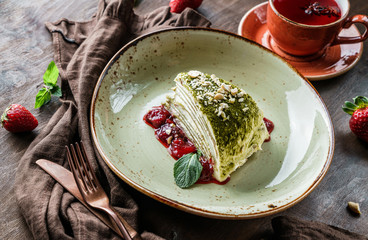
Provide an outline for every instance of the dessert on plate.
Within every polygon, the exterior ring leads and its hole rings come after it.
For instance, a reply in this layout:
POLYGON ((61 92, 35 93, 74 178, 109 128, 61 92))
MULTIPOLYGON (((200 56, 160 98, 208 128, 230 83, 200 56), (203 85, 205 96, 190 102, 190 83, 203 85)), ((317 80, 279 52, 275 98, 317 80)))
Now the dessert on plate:
MULTIPOLYGON (((205 164, 210 164, 211 169, 210 174, 219 182, 223 182, 229 179, 230 174, 245 163, 251 155, 261 149, 262 144, 270 137, 269 133, 265 124, 263 112, 257 105, 250 95, 238 87, 218 77, 194 70, 186 73, 180 73, 174 80, 177 85, 173 88, 174 94, 167 97, 167 101, 160 108, 167 120, 163 120, 161 125, 156 128, 156 136, 170 149, 176 138, 183 139, 181 142, 190 150, 184 151, 183 155, 191 151, 200 150, 201 154, 206 160, 200 159, 201 164, 205 168, 201 171, 207 171, 205 164), (165 138, 160 137, 164 131, 165 138)), ((178 159, 181 156, 173 156, 178 159)))
POLYGON ((180 73, 175 79, 176 85, 173 97, 169 97, 165 105, 168 110, 174 117, 178 119, 177 123, 183 130, 198 149, 200 149, 205 157, 212 159, 214 172, 213 177, 221 182, 225 180, 239 167, 243 165, 252 154, 261 149, 262 143, 269 138, 269 134, 263 120, 263 113, 251 96, 243 90, 228 82, 215 76, 202 73, 198 71, 190 71, 187 73, 180 73))

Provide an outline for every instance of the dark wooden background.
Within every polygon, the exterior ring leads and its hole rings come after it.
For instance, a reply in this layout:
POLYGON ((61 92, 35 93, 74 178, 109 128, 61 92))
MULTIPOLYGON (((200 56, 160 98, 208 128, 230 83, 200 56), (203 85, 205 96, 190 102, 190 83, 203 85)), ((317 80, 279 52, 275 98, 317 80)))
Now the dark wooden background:
MULTIPOLYGON (((39 119, 39 127, 31 133, 14 135, 0 128, 0 239, 33 239, 17 206, 13 188, 15 175, 19 160, 28 146, 59 106, 58 100, 54 99, 47 106, 37 110, 33 108, 35 95, 42 84, 42 75, 48 64, 54 58, 50 35, 44 27, 45 21, 55 21, 61 18, 67 18, 73 20, 88 20, 96 10, 98 0, 55 0, 51 1, 41 0, 26 1, 12 0, 0 0, 0 109, 1 113, 10 103, 19 103, 29 109, 39 119)), ((340 109, 343 102, 359 95, 368 95, 368 40, 364 44, 365 48, 360 62, 351 70, 344 75, 325 81, 313 82, 314 86, 320 94, 327 106, 333 121, 336 137, 335 154, 329 171, 317 188, 301 203, 277 215, 289 215, 308 220, 319 221, 362 234, 368 235, 368 144, 359 141, 350 131, 348 124, 349 117, 340 109), (359 218, 351 214, 346 207, 348 201, 360 202, 362 214, 359 218)), ((220 220, 203 218, 179 211, 149 198, 131 189, 141 207, 141 222, 143 228, 169 239, 254 239, 267 238, 272 234, 271 219, 275 216, 252 220, 220 220)), ((198 11, 212 21, 212 27, 230 31, 236 33, 240 19, 249 9, 263 1, 255 0, 204 0, 198 11)), ((137 2, 136 13, 142 14, 168 4, 169 0, 141 0, 137 2)), ((368 14, 368 0, 351 0, 351 15, 359 13, 368 14)))

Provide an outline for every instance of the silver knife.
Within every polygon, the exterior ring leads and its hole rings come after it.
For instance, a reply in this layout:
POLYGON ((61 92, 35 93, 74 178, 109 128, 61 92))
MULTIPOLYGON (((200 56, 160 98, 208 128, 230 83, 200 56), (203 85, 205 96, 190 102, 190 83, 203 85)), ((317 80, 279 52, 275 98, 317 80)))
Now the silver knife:
MULTIPOLYGON (((77 186, 72 173, 68 170, 56 163, 44 159, 40 159, 36 161, 37 166, 38 165, 59 183, 75 197, 91 212, 96 216, 104 223, 113 230, 120 236, 123 238, 122 234, 120 232, 117 227, 113 224, 109 217, 105 213, 95 210, 87 205, 82 196, 77 186)), ((122 221, 126 227, 129 233, 134 240, 138 240, 141 239, 139 235, 118 213, 119 217, 122 221)))

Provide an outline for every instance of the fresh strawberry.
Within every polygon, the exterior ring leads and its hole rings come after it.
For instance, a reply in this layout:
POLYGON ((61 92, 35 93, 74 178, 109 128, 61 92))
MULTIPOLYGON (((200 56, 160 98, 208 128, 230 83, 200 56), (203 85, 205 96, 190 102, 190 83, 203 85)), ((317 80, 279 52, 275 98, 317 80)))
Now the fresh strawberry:
POLYGON ((352 116, 349 122, 349 124, 351 131, 361 139, 366 142, 368 142, 368 97, 358 96, 352 99, 354 100, 354 103, 353 103, 346 101, 344 106, 342 108, 344 111, 352 116))
POLYGON ((181 13, 184 9, 188 7, 194 9, 198 8, 201 4, 203 0, 171 0, 169 4, 169 5, 171 9, 170 11, 176 13, 181 13))
POLYGON ((37 127, 38 126, 38 122, 36 118, 24 107, 18 104, 13 104, 6 108, 6 109, 1 117, 1 123, 4 128, 9 131, 14 133, 21 132, 31 131, 37 127))

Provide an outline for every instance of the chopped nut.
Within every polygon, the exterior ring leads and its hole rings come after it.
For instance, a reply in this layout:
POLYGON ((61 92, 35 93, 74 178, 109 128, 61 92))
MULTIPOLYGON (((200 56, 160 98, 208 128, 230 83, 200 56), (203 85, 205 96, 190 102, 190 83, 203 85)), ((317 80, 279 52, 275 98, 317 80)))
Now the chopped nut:
POLYGON ((171 134, 171 129, 169 128, 170 129, 166 129, 165 132, 168 136, 169 135, 171 134))
POLYGON ((211 83, 208 81, 204 81, 202 84, 202 86, 206 87, 210 85, 211 83))
POLYGON ((358 214, 361 214, 359 206, 359 204, 354 202, 348 202, 348 206, 351 211, 358 214))
POLYGON ((214 97, 214 93, 212 92, 207 92, 203 95, 207 96, 214 97))
POLYGON ((231 86, 232 85, 228 85, 223 83, 221 85, 221 89, 226 90, 224 91, 230 92, 231 86))
POLYGON ((238 89, 236 88, 234 88, 230 90, 231 94, 234 96, 238 93, 238 89))
POLYGON ((243 102, 244 100, 244 98, 240 98, 239 97, 238 102, 243 102))
POLYGON ((244 112, 245 112, 250 108, 246 107, 241 110, 244 112))
POLYGON ((235 102, 235 98, 230 98, 229 101, 229 103, 234 103, 235 102))
POLYGON ((219 77, 218 79, 215 75, 211 75, 212 80, 215 82, 218 87, 221 87, 221 82, 219 81, 219 77))
POLYGON ((221 111, 221 117, 224 119, 226 119, 226 115, 225 112, 221 111))
POLYGON ((206 78, 203 74, 199 76, 200 81, 203 82, 207 79, 206 78))
POLYGON ((238 97, 240 98, 244 96, 244 92, 240 92, 237 94, 237 98, 238 97))
POLYGON ((225 109, 229 107, 228 104, 224 103, 220 103, 220 107, 221 111, 223 109, 225 109))
POLYGON ((224 95, 221 93, 217 93, 214 97, 215 100, 220 100, 224 99, 224 95))
POLYGON ((167 144, 171 144, 173 137, 174 136, 169 136, 167 139, 167 144))
POLYGON ((193 71, 189 71, 188 74, 190 77, 195 78, 199 76, 200 76, 201 72, 194 70, 193 71))
POLYGON ((221 88, 220 88, 216 91, 219 93, 220 93, 224 94, 225 92, 225 90, 221 88))

